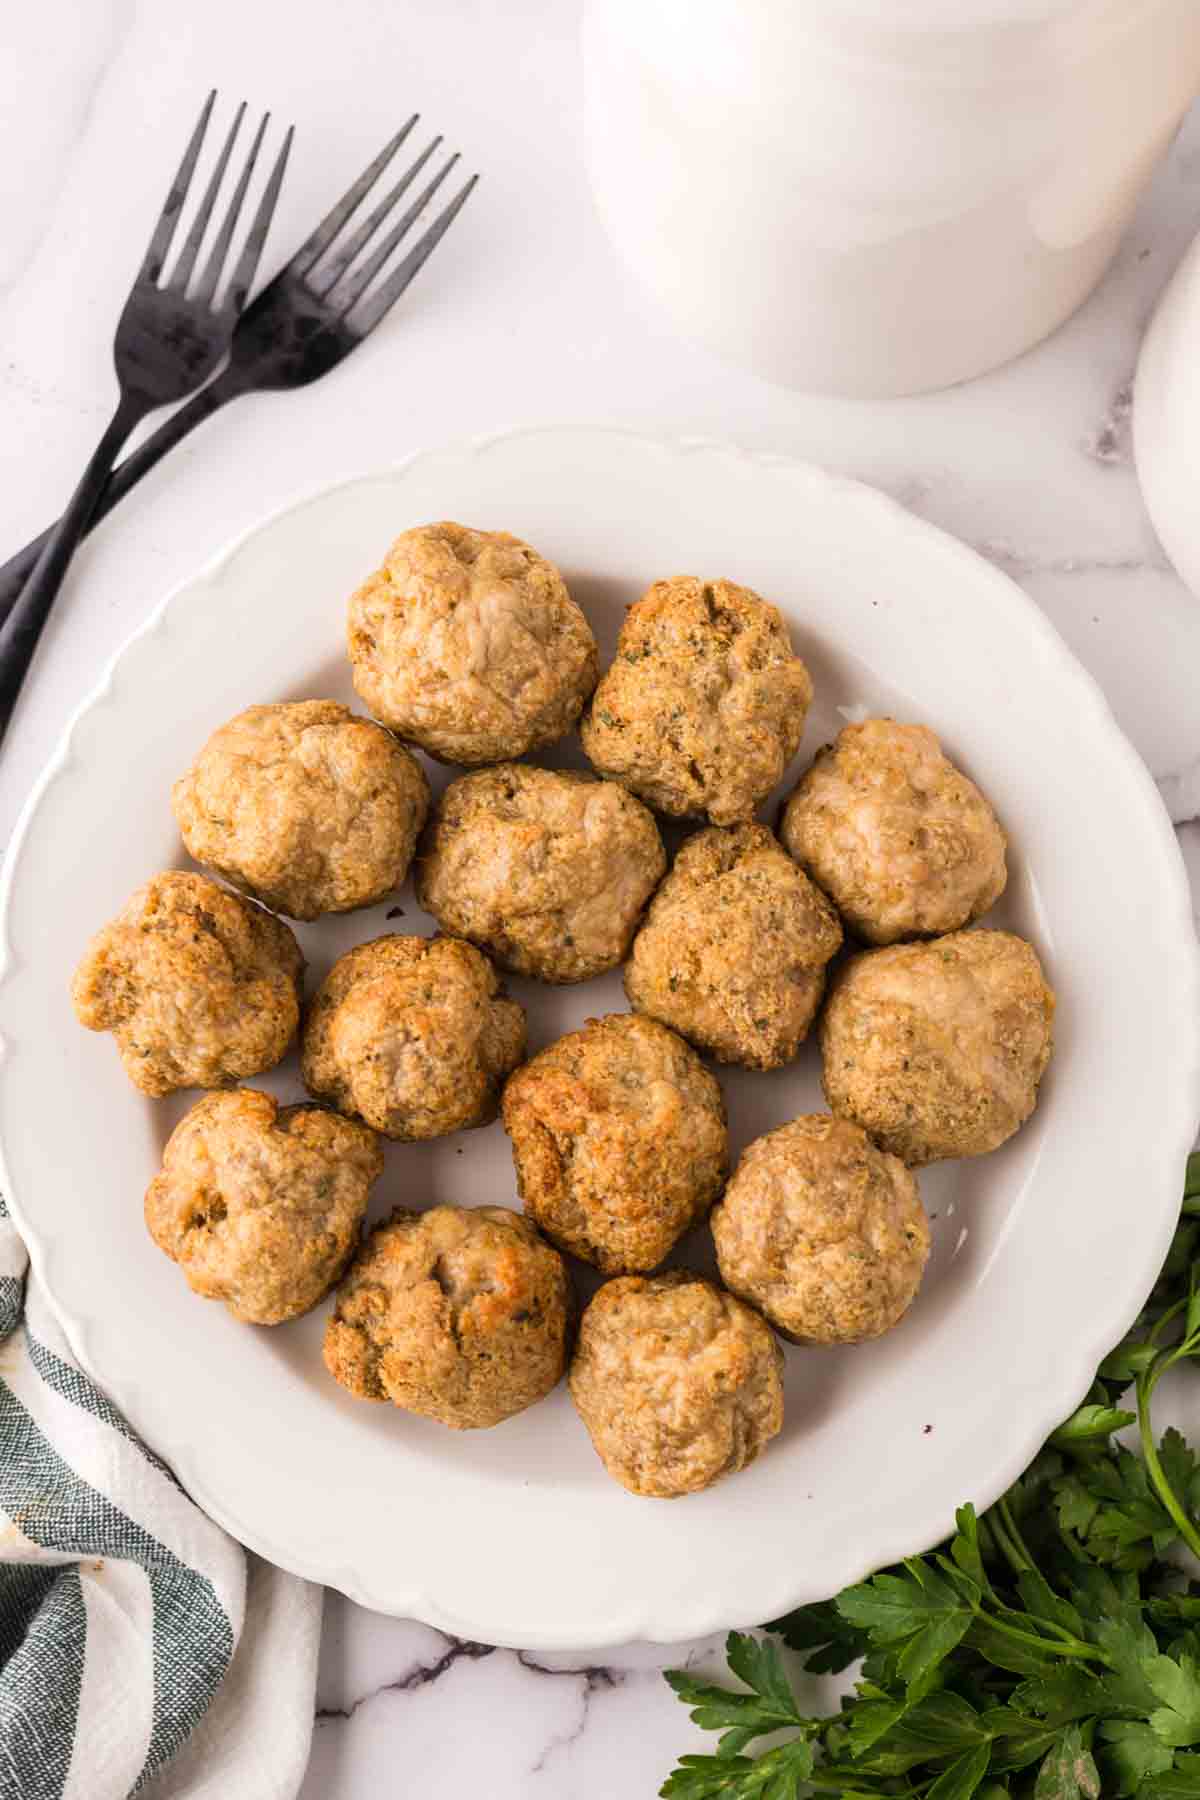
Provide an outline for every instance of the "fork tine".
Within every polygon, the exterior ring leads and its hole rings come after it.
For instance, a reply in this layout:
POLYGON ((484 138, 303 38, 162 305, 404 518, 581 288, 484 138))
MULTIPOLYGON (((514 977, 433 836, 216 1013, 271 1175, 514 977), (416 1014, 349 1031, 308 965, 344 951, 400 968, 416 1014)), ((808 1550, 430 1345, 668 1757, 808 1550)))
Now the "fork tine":
POLYGON ((193 297, 201 305, 211 305, 227 256, 270 117, 267 112, 263 117, 251 146, 233 196, 196 284, 193 297))
POLYGON ((169 190, 139 273, 139 280, 156 283, 161 272, 185 201, 216 98, 215 88, 209 94, 180 165, 169 190))
POLYGON ((358 336, 363 336, 372 331, 406 289, 428 259, 466 202, 480 178, 475 173, 443 210, 413 247, 385 280, 354 308, 354 317, 348 321, 358 336))
POLYGON ((188 285, 246 109, 244 100, 238 108, 207 185, 170 276, 165 285, 168 290, 185 295, 188 285))
POLYGON ((240 315, 254 280, 279 195, 294 134, 294 126, 289 126, 280 151, 262 194, 253 222, 231 277, 222 307, 240 315))
POLYGON ((362 265, 345 275, 324 298, 340 313, 345 313, 357 302, 398 244, 406 234, 459 159, 455 152, 435 175, 362 265))
POLYGON ((301 275, 306 273, 337 236, 361 201, 390 162, 419 119, 419 114, 413 114, 386 145, 295 254, 287 266, 290 274, 301 275))
POLYGON ((409 187, 443 141, 440 135, 433 139, 351 236, 346 243, 330 255, 319 271, 319 280, 310 275, 310 286, 323 295, 328 294, 339 278, 367 245, 396 202, 409 187))

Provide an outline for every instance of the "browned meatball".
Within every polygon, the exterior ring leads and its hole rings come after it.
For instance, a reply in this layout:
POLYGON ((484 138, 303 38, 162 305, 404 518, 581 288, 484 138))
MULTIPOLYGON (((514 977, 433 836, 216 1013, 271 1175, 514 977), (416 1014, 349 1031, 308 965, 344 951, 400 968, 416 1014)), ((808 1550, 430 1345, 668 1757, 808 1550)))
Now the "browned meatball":
POLYGON ((764 1070, 781 1066, 795 1059, 823 996, 826 965, 842 943, 842 930, 832 905, 787 856, 766 826, 747 824, 727 828, 711 827, 694 834, 681 848, 636 937, 624 974, 625 989, 634 1008, 661 1020, 722 1061, 764 1070))
POLYGON ((750 590, 728 581, 706 582, 683 576, 655 583, 628 611, 612 664, 599 683, 580 730, 585 752, 599 773, 619 780, 657 809, 671 815, 705 817, 720 826, 750 819, 756 804, 779 782, 800 744, 813 687, 805 664, 793 653, 783 614, 750 590))
POLYGON ((729 1162, 723 1100, 718 1083, 681 1039, 659 1023, 630 1013, 593 1020, 540 1053, 508 1080, 503 1099, 503 1123, 511 1139, 519 1189, 527 1213, 555 1243, 608 1273, 649 1270, 659 1264, 682 1234, 704 1217, 721 1189, 729 1162))
POLYGON ((494 1120, 501 1083, 524 1055, 525 1021, 522 1006, 505 995, 492 963, 471 945, 450 939, 392 935, 355 947, 334 964, 309 1008, 302 1039, 302 1074, 310 1091, 395 1140, 427 1139, 494 1120))
POLYGON ((462 1208, 440 1205, 422 1214, 399 1209, 371 1233, 342 1283, 325 1336, 324 1361, 337 1381, 360 1399, 385 1400, 459 1430, 495 1425, 544 1397, 563 1375, 572 1298, 562 1259, 521 1216, 501 1207, 462 1208))
POLYGON ((173 809, 189 854, 265 905, 299 920, 369 906, 403 883, 429 804, 429 785, 417 761, 390 733, 335 702, 320 700, 250 707, 216 731, 172 792, 173 809))
POLYGON ((315 1305, 337 1281, 357 1242, 371 1184, 383 1168, 379 1141, 365 1128, 314 1106, 279 1107, 270 1094, 249 1090, 206 1096, 190 1110, 167 1141, 162 1167, 145 1196, 145 1220, 156 1245, 179 1264, 191 1289, 206 1298, 223 1300, 235 1318, 268 1326, 296 1317, 315 1305))
POLYGON ((916 1167, 944 1158, 983 1154, 1005 1142, 1034 1111, 1039 1083, 1051 1055, 1054 999, 1032 945, 1011 933, 979 929, 952 934, 929 943, 898 945, 856 955, 836 979, 821 1024, 824 1090, 833 1111, 860 1124, 884 1148, 916 1167))
POLYGON ((878 1149, 857 1125, 824 1114, 801 1116, 749 1144, 711 1221, 721 1275, 732 1291, 759 1308, 776 1328, 796 1341, 823 1344, 854 1343, 879 1336, 898 1323, 916 1295, 930 1251, 930 1231, 915 1177, 899 1159, 878 1149))
POLYGON ((474 766, 514 758, 554 742, 573 727, 597 677, 597 646, 585 616, 569 595, 558 569, 526 544, 507 533, 482 531, 445 521, 405 531, 392 545, 381 568, 355 593, 350 602, 348 643, 356 691, 381 722, 442 760, 474 766))
POLYGON ((73 979, 72 996, 78 1021, 91 1030, 113 1032, 129 1080, 144 1093, 157 1097, 187 1086, 226 1087, 275 1065, 286 1053, 298 1023, 304 961, 291 931, 273 916, 201 875, 171 871, 156 876, 135 892, 120 913, 92 939, 73 979))
POLYGON ((447 931, 483 946, 506 968, 553 983, 582 982, 618 965, 625 955, 643 908, 666 868, 665 853, 652 815, 620 786, 584 776, 514 763, 461 777, 447 787, 435 811, 416 865, 418 899, 447 931))
POLYGON ((694 1274, 677 1270, 652 1277, 628 1276, 604 1284, 585 1310, 569 1377, 570 1392, 608 1473, 634 1494, 670 1498, 699 1491, 750 1464, 783 1426, 782 1353, 769 1328, 751 1308, 694 1274))
POLYGON ((787 849, 832 898, 849 926, 870 943, 884 945, 906 938, 950 932, 981 916, 1000 897, 1006 885, 1006 839, 990 806, 977 787, 946 758, 933 731, 880 718, 846 726, 833 744, 821 750, 787 803, 780 832, 787 849))

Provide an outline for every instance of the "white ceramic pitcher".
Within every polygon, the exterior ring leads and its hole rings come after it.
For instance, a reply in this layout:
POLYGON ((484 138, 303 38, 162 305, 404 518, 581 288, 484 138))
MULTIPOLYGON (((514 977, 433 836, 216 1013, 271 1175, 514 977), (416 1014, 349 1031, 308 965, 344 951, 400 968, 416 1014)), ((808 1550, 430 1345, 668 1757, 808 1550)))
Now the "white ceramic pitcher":
POLYGON ((889 395, 948 385, 1004 362, 1052 331, 1084 300, 1111 259, 1141 189, 1200 83, 1200 0, 586 0, 583 31, 587 137, 595 190, 609 230, 632 266, 690 334, 778 382, 839 393, 889 395))

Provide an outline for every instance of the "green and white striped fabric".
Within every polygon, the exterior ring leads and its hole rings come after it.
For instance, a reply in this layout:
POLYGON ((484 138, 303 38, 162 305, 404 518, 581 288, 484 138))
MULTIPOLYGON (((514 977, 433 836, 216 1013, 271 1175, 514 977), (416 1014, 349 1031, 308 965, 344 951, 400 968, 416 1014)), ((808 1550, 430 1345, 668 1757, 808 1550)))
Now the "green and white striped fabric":
POLYGON ((301 1780, 311 1728, 320 1591, 257 1562, 201 1512, 100 1391, 79 1370, 36 1282, 28 1278, 26 1251, 0 1200, 0 1800, 123 1800, 134 1792, 160 1800, 288 1800, 301 1780))

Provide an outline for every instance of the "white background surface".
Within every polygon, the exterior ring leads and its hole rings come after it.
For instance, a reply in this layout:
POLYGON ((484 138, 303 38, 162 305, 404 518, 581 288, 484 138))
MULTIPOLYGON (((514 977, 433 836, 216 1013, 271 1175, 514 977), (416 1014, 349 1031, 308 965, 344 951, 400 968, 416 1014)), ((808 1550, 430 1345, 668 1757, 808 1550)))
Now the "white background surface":
MULTIPOLYGON (((46 0, 0 12, 0 470, 4 545, 21 543, 63 500, 113 401, 108 352, 114 323, 180 145, 208 85, 296 122, 299 134, 267 261, 297 242, 404 115, 417 107, 485 176, 477 196, 396 317, 344 368, 307 393, 249 399, 209 425, 107 523, 75 566, 0 766, 0 832, 5 833, 64 720, 111 652, 160 595, 234 534, 298 493, 428 444, 526 422, 575 419, 724 437, 800 455, 875 482, 972 543, 1018 577, 1096 674, 1163 789, 1193 864, 1199 869, 1200 749, 1200 607, 1168 568, 1147 523, 1128 458, 1127 387, 1141 331, 1161 285, 1200 221, 1200 123, 1185 129, 1102 290, 1056 338, 1009 369, 951 394, 883 405, 815 400, 768 388, 676 340, 626 279, 593 217, 579 154, 574 7, 550 0, 344 0, 336 9, 310 1, 46 0)), ((657 1651, 528 1658, 449 1644, 436 1634, 329 1601, 315 1756, 304 1800, 361 1800, 380 1792, 585 1800, 650 1796, 690 1736, 685 1716, 659 1679, 657 1651)))

